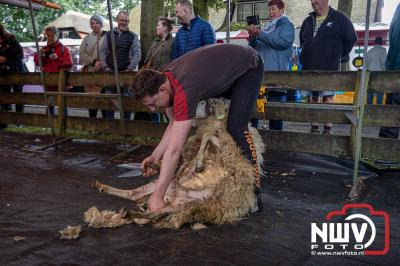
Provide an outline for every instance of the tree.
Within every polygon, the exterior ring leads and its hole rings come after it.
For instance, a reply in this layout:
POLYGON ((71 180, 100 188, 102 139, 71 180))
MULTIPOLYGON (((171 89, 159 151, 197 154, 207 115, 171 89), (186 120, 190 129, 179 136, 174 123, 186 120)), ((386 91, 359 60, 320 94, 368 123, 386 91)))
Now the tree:
MULTIPOLYGON (((176 0, 147 0, 142 2, 141 9, 140 36, 142 51, 142 63, 149 49, 156 34, 155 30, 155 26, 159 16, 167 16, 167 14, 175 14, 176 0)), ((224 6, 223 0, 194 0, 194 9, 195 13, 200 15, 203 18, 208 19, 208 7, 219 9, 224 6)))
MULTIPOLYGON (((231 1, 230 8, 230 12, 226 12, 225 17, 223 23, 216 31, 223 31, 221 30, 227 31, 227 25, 228 15, 229 17, 229 21, 232 21, 234 13, 236 8, 237 2, 239 0, 233 0, 235 1, 231 1)), ((228 10, 228 1, 226 1, 226 10, 228 10)), ((235 27, 239 26, 240 23, 236 23, 235 27)), ((248 25, 246 24, 239 28, 243 28, 248 25)), ((232 29, 232 24, 231 27, 232 29)), ((235 30, 237 30, 236 28, 235 30)))
MULTIPOLYGON (((223 0, 193 0, 194 11, 196 15, 198 15, 204 19, 207 20, 209 19, 209 15, 208 8, 212 8, 218 10, 225 7, 225 4, 223 0)), ((166 14, 169 10, 171 13, 175 13, 176 0, 165 0, 166 14)))
MULTIPOLYGON (((338 10, 344 13, 351 19, 352 9, 353 4, 353 0, 339 0, 338 5, 338 10)), ((344 71, 348 71, 349 69, 349 62, 347 62, 341 64, 341 70, 344 71)))
POLYGON ((159 16, 163 16, 164 10, 164 0, 147 0, 142 2, 141 8, 140 35, 141 46, 142 54, 142 62, 143 62, 148 51, 156 34, 155 26, 157 22, 159 16))
MULTIPOLYGON (((63 8, 58 10, 47 8, 43 8, 35 13, 37 27, 38 33, 42 32, 44 27, 52 21, 63 14, 68 10, 72 10, 90 15, 96 13, 102 15, 106 18, 108 17, 107 6, 105 0, 59 0, 55 2, 63 8)), ((0 23, 2 23, 8 31, 12 32, 16 36, 19 41, 34 41, 34 39, 29 10, 15 7, 10 5, 0 4, 0 16, 1 20, 0 23)), ((113 13, 113 17, 115 17, 119 10, 131 10, 138 4, 140 0, 111 0, 111 2, 113 13)))
POLYGON ((353 0, 339 0, 338 5, 338 10, 344 13, 351 19, 352 9, 353 4, 353 0))
POLYGON ((193 0, 193 5, 195 12, 196 15, 198 15, 204 19, 207 20, 209 19, 208 2, 210 1, 204 0, 193 0))

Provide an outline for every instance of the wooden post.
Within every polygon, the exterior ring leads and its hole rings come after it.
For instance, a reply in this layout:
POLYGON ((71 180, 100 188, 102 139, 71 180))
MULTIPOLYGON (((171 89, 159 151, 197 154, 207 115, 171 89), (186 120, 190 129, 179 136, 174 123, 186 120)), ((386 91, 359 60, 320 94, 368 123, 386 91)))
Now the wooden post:
POLYGON ((361 180, 358 174, 359 161, 361 157, 362 141, 363 118, 364 114, 365 101, 367 93, 369 78, 369 72, 366 67, 368 60, 367 53, 368 49, 369 31, 369 20, 370 14, 371 0, 367 0, 366 19, 365 27, 364 48, 364 60, 362 69, 361 82, 359 87, 357 103, 357 125, 354 142, 355 143, 354 156, 353 182, 353 186, 348 197, 352 198, 355 194, 361 180))
MULTIPOLYGON (((66 104, 66 98, 63 94, 59 94, 57 98, 58 100, 58 119, 59 135, 61 136, 65 136, 66 134, 66 118, 65 114, 66 104)), ((63 69, 61 69, 59 73, 58 88, 58 92, 63 92, 65 91, 67 76, 67 70, 63 69)))
MULTIPOLYGON (((366 70, 365 77, 365 91, 364 98, 361 102, 360 94, 361 95, 360 91, 362 88, 361 79, 362 75, 362 71, 361 70, 357 72, 357 76, 355 92, 353 105, 357 107, 353 110, 353 114, 357 119, 355 124, 352 123, 351 128, 350 142, 351 148, 350 146, 351 155, 352 159, 355 159, 356 150, 357 146, 357 131, 358 123, 362 123, 363 122, 359 119, 363 119, 363 114, 361 117, 361 108, 365 108, 368 87, 370 72, 366 70), (363 104, 363 106, 360 105, 363 104)), ((358 137, 362 138, 361 136, 358 137)))
MULTIPOLYGON (((357 106, 353 110, 353 115, 358 118, 359 108, 359 94, 361 83, 361 79, 362 73, 360 69, 357 73, 355 86, 354 91, 354 97, 353 106, 357 106)), ((355 124, 351 124, 350 142, 350 146, 351 158, 353 159, 355 158, 356 142, 356 134, 358 120, 356 121, 357 123, 355 124)))

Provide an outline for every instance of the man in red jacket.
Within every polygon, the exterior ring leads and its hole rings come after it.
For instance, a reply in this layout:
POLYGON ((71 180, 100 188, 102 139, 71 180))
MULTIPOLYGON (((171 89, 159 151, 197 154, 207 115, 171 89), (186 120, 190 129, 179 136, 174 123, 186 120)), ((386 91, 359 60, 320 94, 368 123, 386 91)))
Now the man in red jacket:
MULTIPOLYGON (((42 59, 42 71, 46 73, 58 72, 62 69, 69 69, 73 65, 72 60, 69 49, 65 46, 58 40, 59 32, 57 28, 53 26, 49 26, 45 28, 44 33, 47 38, 47 45, 40 49, 39 53, 42 59)), ((47 86, 47 91, 57 91, 57 86, 47 86)), ((38 54, 35 54, 34 59, 35 64, 39 67, 39 61, 38 54)), ((50 106, 50 112, 53 116, 54 112, 54 106, 50 106)))
MULTIPOLYGON (((62 69, 69 69, 72 65, 72 60, 69 49, 60 42, 59 43, 58 36, 59 32, 57 28, 53 26, 45 27, 45 31, 44 33, 47 38, 47 45, 40 50, 40 54, 42 59, 42 71, 46 73, 58 72, 62 69)), ((47 89, 49 91, 57 91, 57 86, 48 86, 47 89)), ((39 66, 38 54, 35 54, 34 59, 35 64, 39 66)))

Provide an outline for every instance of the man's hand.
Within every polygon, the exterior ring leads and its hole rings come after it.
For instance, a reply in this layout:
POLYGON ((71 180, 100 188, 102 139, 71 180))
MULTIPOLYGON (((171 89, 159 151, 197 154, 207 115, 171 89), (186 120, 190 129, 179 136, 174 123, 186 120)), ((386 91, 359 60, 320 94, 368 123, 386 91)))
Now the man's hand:
POLYGON ((144 177, 152 176, 158 173, 158 171, 149 165, 153 164, 160 165, 161 165, 161 162, 154 157, 156 156, 151 155, 150 156, 143 160, 141 164, 141 166, 142 172, 144 177))
POLYGON ((0 56, 0 64, 3 64, 7 62, 7 58, 3 56, 0 56))
POLYGON ((150 211, 153 211, 161 209, 165 207, 165 203, 163 197, 160 197, 155 191, 151 196, 148 202, 148 207, 150 211))

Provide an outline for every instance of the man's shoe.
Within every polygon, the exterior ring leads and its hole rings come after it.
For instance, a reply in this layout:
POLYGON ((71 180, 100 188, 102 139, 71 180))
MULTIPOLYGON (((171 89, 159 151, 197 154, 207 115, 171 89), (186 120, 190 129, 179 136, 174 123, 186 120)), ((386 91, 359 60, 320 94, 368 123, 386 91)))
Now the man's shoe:
POLYGON ((325 130, 324 129, 323 134, 332 135, 333 134, 332 130, 325 130))

